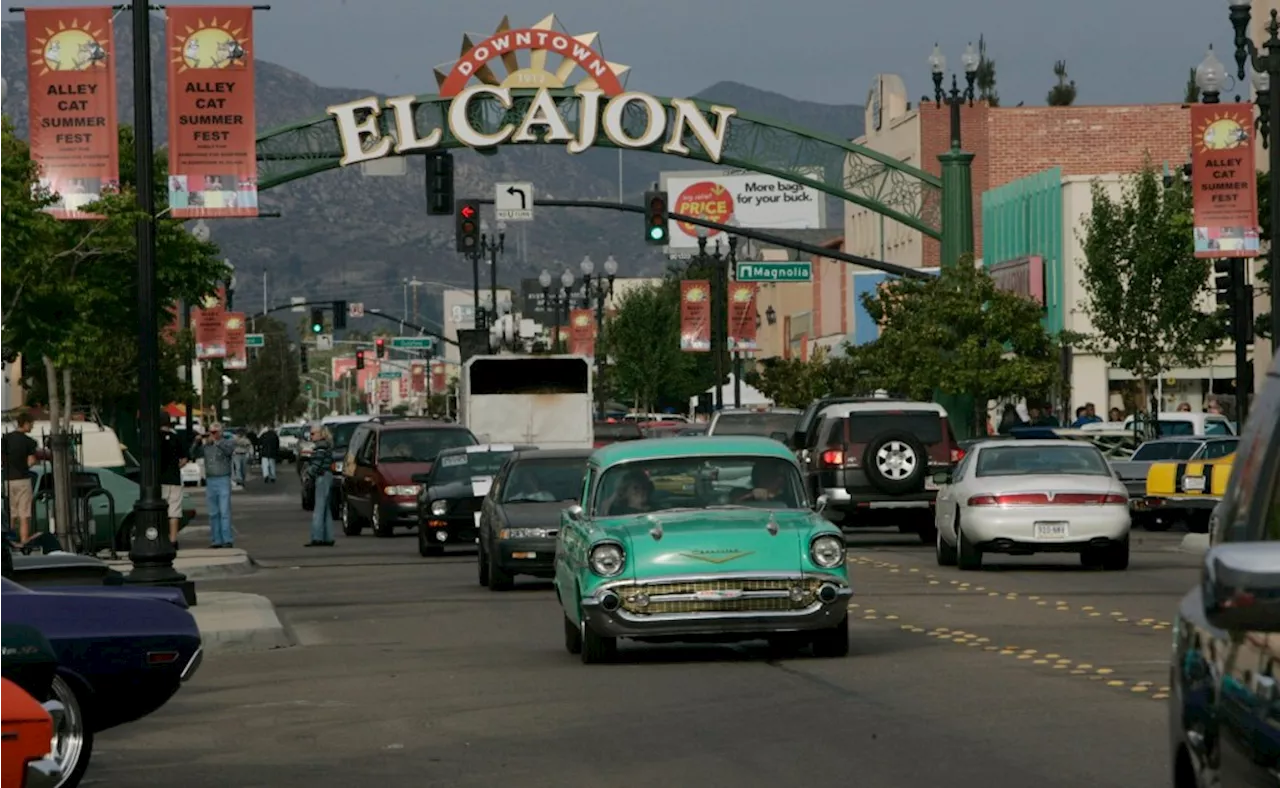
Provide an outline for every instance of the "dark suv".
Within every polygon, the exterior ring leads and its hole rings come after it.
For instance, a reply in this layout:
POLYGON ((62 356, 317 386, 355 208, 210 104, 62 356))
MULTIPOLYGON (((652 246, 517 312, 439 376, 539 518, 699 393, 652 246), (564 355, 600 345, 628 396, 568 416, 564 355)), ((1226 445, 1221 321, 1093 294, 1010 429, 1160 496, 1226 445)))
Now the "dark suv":
POLYGON ((938 404, 900 400, 865 399, 824 406, 816 413, 813 425, 804 427, 814 438, 800 453, 812 496, 826 495, 828 516, 847 527, 897 525, 901 531, 915 531, 926 544, 934 541, 933 522, 937 488, 932 474, 953 468, 965 454, 953 435, 945 410, 938 404))

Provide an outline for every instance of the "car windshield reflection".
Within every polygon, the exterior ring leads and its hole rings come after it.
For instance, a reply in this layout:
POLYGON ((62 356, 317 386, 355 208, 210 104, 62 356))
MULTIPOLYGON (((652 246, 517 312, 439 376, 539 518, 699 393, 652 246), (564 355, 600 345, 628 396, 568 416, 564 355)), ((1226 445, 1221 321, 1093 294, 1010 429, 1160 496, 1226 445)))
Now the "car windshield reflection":
POLYGON ((567 459, 522 460, 511 469, 505 485, 503 503, 546 503, 578 500, 581 494, 587 457, 567 459))
POLYGON ((802 509, 804 499, 801 479, 793 464, 777 457, 714 457, 665 459, 626 463, 613 467, 604 473, 595 494, 595 514, 599 516, 626 516, 681 509, 703 509, 717 507, 742 507, 772 509, 802 509))
POLYGON ((382 434, 378 448, 378 463, 433 463, 443 450, 476 444, 475 440, 469 431, 461 429, 450 429, 430 428, 419 430, 388 430, 382 434))
POLYGON ((431 472, 431 485, 443 485, 466 481, 476 477, 490 477, 495 476, 512 452, 458 452, 445 454, 439 457, 431 472))

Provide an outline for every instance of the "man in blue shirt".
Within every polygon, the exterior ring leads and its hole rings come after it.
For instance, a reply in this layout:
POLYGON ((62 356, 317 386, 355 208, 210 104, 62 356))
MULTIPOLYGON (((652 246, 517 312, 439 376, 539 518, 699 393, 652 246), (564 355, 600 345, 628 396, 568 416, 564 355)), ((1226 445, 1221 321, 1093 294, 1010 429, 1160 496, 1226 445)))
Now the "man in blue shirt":
POLYGON ((208 434, 197 439, 192 448, 191 459, 204 459, 206 483, 206 497, 209 513, 211 548, 231 548, 234 541, 231 520, 231 485, 232 465, 236 447, 235 439, 225 436, 221 423, 215 423, 210 426, 208 434))
POLYGON ((1099 423, 1103 420, 1096 414, 1096 409, 1095 404, 1090 402, 1085 404, 1082 408, 1078 408, 1076 413, 1077 417, 1071 426, 1078 429, 1088 424, 1099 423))

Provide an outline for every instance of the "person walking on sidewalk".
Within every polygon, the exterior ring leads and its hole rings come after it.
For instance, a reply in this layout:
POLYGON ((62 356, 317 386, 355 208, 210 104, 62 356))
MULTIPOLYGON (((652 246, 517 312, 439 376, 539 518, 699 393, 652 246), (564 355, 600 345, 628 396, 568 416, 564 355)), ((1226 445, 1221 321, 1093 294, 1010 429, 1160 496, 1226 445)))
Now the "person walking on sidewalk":
POLYGON ((335 545, 330 514, 329 498, 333 480, 332 468, 333 456, 333 446, 328 430, 321 426, 317 426, 312 429, 313 450, 308 462, 310 475, 314 480, 315 491, 313 512, 310 532, 311 538, 306 547, 335 545))
POLYGON ((5 434, 0 440, 2 444, 3 466, 2 472, 8 503, 9 520, 6 525, 12 532, 15 519, 18 524, 18 546, 24 546, 32 537, 33 481, 30 470, 37 462, 38 444, 29 434, 33 426, 33 419, 29 413, 23 412, 16 417, 16 429, 5 434))
POLYGON ((206 499, 209 512, 211 548, 229 548, 233 546, 233 532, 231 520, 231 476, 235 445, 234 439, 225 436, 221 423, 215 423, 210 426, 208 434, 199 438, 192 448, 192 459, 203 458, 205 465, 206 489, 206 499))
POLYGON ((178 547, 178 536, 182 515, 182 505, 184 492, 181 475, 181 469, 188 461, 181 437, 176 432, 173 426, 172 419, 167 413, 161 413, 160 454, 160 480, 162 497, 167 503, 170 541, 176 551, 178 547))
POLYGON ((242 432, 233 438, 234 446, 234 452, 232 460, 232 472, 233 489, 242 490, 246 484, 248 472, 249 461, 253 448, 252 441, 242 432))
POLYGON ((280 444, 280 438, 274 427, 268 427, 259 437, 259 452, 261 467, 261 471, 264 483, 276 483, 276 467, 279 456, 280 444))

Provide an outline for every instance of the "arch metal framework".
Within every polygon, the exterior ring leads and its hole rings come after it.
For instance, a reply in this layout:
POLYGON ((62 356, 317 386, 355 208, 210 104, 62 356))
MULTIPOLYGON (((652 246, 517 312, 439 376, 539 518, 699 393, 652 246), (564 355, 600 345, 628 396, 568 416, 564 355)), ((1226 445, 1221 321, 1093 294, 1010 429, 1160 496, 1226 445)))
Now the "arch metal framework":
MULTIPOLYGON (((808 186, 846 202, 856 204, 939 240, 943 238, 943 179, 888 156, 834 136, 739 112, 730 119, 720 160, 714 161, 691 134, 683 138, 689 154, 667 154, 720 166, 758 172, 808 186)), ((260 191, 341 166, 342 150, 334 117, 324 115, 266 131, 257 138, 260 191)), ((528 112, 534 91, 513 91, 513 103, 509 109, 490 96, 477 97, 467 106, 472 127, 490 134, 508 124, 519 124, 528 112)), ((414 121, 421 134, 438 127, 444 131, 439 150, 467 147, 450 132, 447 120, 451 99, 431 94, 417 97, 414 121)), ((575 134, 578 127, 576 94, 570 89, 552 90, 560 115, 575 134)), ((639 138, 649 120, 641 106, 631 104, 622 123, 630 135, 639 138)), ((594 145, 603 148, 618 148, 601 130, 594 145)), ((381 132, 388 133, 393 122, 389 112, 379 117, 381 132)), ((709 102, 695 101, 713 123, 709 102)), ((659 100, 672 120, 671 99, 659 100)), ((662 153, 662 141, 641 150, 662 153)))

